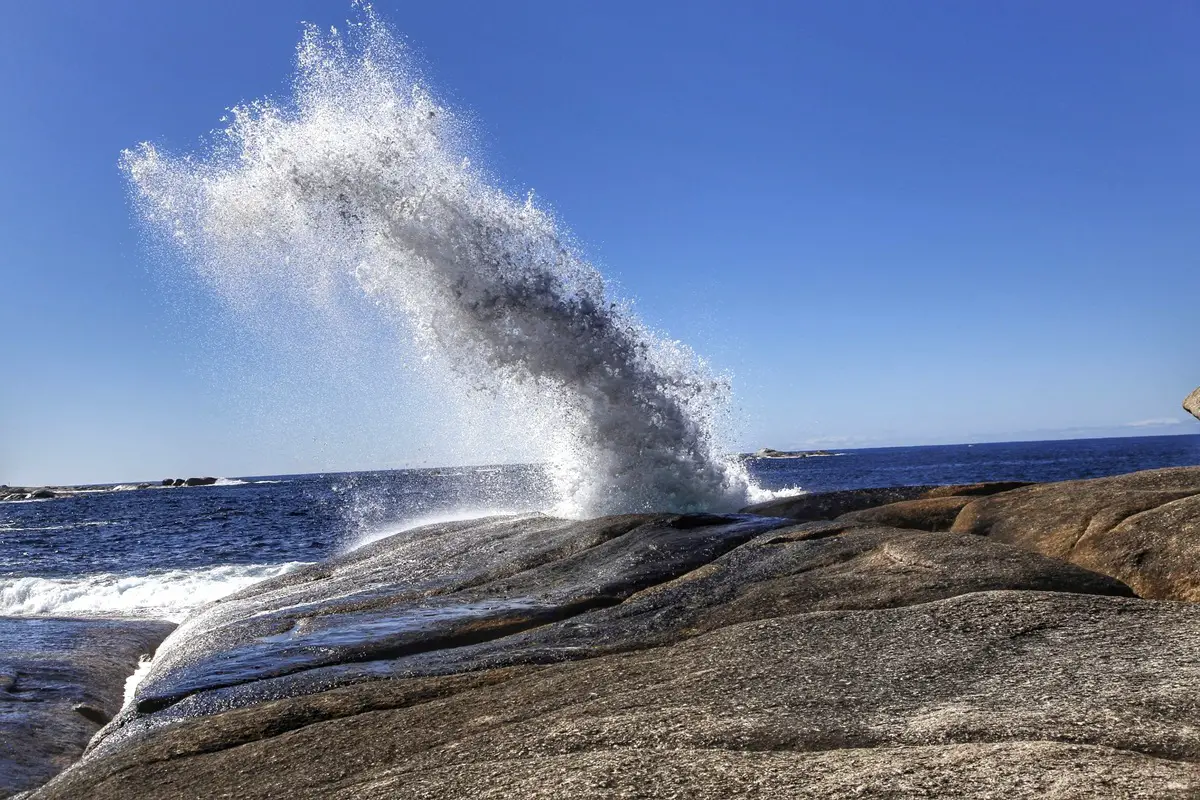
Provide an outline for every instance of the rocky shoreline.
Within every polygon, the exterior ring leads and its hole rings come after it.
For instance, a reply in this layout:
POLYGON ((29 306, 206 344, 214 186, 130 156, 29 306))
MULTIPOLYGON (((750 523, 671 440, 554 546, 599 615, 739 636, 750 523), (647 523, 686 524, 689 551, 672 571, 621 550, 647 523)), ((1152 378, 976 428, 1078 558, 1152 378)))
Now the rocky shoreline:
POLYGON ((77 760, 93 736, 121 710, 126 679, 137 667, 140 655, 150 654, 175 627, 173 623, 153 621, 0 617, 0 798, 42 784, 77 760))
POLYGON ((85 757, 28 798, 354 797, 358 798, 875 797, 1195 797, 1200 790, 1200 571, 1200 468, 1174 468, 1085 481, 861 490, 787 498, 731 515, 639 514, 577 522, 536 515, 446 523, 408 531, 306 569, 257 584, 196 613, 167 639, 133 699, 92 741, 85 757))
POLYGON ((142 490, 153 488, 165 488, 207 486, 217 484, 220 479, 215 477, 194 477, 185 479, 179 478, 167 478, 157 483, 145 482, 126 484, 20 487, 0 485, 0 502, 11 502, 33 500, 43 500, 106 492, 142 490))

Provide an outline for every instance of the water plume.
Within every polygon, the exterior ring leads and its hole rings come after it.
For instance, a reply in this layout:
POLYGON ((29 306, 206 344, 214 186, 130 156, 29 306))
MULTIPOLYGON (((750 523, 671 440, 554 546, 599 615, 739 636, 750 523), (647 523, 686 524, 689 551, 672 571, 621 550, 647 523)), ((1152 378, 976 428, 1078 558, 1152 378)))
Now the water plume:
POLYGON ((121 157, 141 216, 184 253, 188 262, 237 308, 252 314, 283 297, 323 307, 334 307, 349 293, 368 298, 401 323, 411 344, 467 381, 472 391, 504 397, 538 430, 562 504, 557 511, 580 516, 623 511, 730 509, 755 492, 740 461, 724 455, 723 429, 729 402, 729 383, 682 344, 654 334, 609 291, 600 273, 581 255, 552 214, 527 197, 511 196, 470 160, 468 125, 427 88, 402 44, 366 6, 345 34, 307 27, 299 47, 291 102, 260 101, 234 108, 210 153, 173 158, 147 142, 121 157))

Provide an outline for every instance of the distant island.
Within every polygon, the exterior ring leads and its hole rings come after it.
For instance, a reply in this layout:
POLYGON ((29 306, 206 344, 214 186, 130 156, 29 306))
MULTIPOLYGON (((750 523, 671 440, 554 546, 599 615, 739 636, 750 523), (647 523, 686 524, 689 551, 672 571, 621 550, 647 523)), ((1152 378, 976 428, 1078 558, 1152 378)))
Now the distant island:
POLYGON ((748 456, 754 458, 781 459, 787 459, 817 457, 833 456, 838 454, 824 450, 804 451, 782 451, 769 448, 763 448, 748 456))
POLYGON ((186 479, 180 478, 167 478, 158 483, 144 482, 120 484, 94 484, 70 486, 15 487, 0 483, 0 502, 35 500, 43 500, 85 494, 170 487, 186 487, 240 484, 244 481, 210 477, 191 477, 186 479))

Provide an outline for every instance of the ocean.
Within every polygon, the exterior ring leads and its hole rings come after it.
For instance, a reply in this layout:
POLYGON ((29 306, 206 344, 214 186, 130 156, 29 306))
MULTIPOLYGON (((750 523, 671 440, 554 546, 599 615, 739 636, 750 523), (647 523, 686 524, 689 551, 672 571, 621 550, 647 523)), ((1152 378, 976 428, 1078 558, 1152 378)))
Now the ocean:
MULTIPOLYGON (((552 482, 540 467, 524 465, 230 478, 211 486, 135 489, 117 485, 107 490, 45 500, 0 503, 0 616, 98 616, 182 619, 191 609, 260 580, 426 522, 496 513, 532 512, 553 507, 552 482)), ((1200 435, 1164 436, 843 450, 829 456, 794 459, 747 459, 749 473, 761 487, 772 490, 800 487, 811 492, 879 486, 962 483, 990 480, 1053 481, 1096 477, 1152 468, 1200 465, 1200 435)))

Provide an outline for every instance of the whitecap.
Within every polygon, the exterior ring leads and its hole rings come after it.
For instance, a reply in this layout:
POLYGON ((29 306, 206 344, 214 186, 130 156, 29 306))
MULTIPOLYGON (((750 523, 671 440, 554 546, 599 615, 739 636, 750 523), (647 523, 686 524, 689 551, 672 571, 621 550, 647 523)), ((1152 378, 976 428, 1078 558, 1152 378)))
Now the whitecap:
POLYGON ((46 577, 30 576, 0 577, 0 616, 61 616, 150 618, 180 621, 192 610, 265 579, 281 575, 303 566, 307 562, 289 562, 282 564, 225 565, 201 568, 157 571, 145 574, 126 575, 102 573, 71 577, 46 577))
POLYGON ((82 521, 80 522, 59 525, 41 526, 31 526, 21 527, 4 524, 0 524, 0 532, 33 531, 43 532, 44 531, 60 531, 83 527, 98 527, 111 525, 116 523, 112 521, 82 521))

